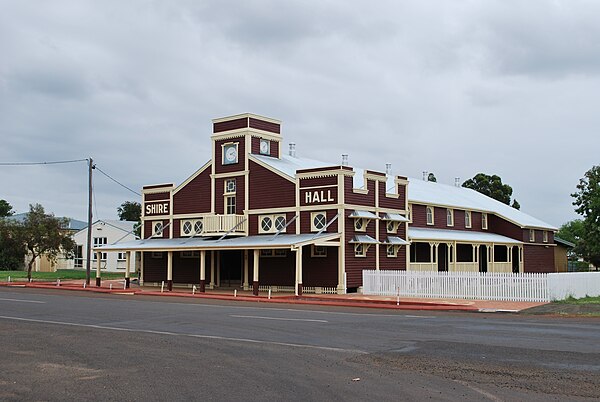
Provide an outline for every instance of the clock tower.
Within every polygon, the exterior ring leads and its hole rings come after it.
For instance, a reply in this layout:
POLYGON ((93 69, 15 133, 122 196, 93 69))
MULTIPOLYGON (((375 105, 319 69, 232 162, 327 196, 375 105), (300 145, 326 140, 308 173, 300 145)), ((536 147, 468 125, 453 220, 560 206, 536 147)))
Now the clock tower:
POLYGON ((280 158, 281 152, 281 121, 252 114, 242 114, 213 120, 213 133, 211 137, 213 150, 212 155, 212 172, 211 176, 212 186, 212 213, 230 215, 234 214, 241 215, 248 209, 248 196, 245 190, 248 188, 249 160, 248 156, 252 154, 261 157, 280 158))

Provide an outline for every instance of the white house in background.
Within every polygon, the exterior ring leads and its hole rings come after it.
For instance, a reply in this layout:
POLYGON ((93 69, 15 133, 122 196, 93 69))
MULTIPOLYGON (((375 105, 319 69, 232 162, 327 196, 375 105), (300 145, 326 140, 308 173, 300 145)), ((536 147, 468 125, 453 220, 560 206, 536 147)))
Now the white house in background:
MULTIPOLYGON (((92 247, 103 245, 107 245, 136 240, 135 234, 133 233, 136 222, 129 221, 109 220, 98 220, 92 224, 92 247)), ((78 269, 86 269, 87 241, 87 227, 74 234, 74 240, 76 244, 75 258, 71 262, 71 268, 78 269)), ((124 272, 126 268, 126 252, 121 253, 102 253, 101 258, 101 270, 109 272, 124 272)), ((91 252, 92 263, 90 268, 92 271, 96 269, 97 256, 95 252, 91 252)), ((135 261, 132 261, 132 271, 135 266, 135 261)), ((133 253, 131 258, 135 258, 135 253, 133 253)))

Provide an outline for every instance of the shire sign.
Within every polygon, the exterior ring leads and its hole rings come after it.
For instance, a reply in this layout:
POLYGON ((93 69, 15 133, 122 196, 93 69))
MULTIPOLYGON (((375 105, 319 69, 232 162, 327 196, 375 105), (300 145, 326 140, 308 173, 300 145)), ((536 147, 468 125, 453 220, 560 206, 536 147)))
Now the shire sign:
POLYGON ((147 216, 166 215, 170 214, 170 203, 167 201, 161 201, 163 202, 149 203, 145 203, 145 211, 144 215, 147 216))

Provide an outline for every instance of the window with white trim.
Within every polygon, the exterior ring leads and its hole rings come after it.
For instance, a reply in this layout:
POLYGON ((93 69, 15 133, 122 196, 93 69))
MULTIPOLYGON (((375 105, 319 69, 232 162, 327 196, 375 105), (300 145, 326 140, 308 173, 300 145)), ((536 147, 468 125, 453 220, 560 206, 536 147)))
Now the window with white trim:
POLYGON ((358 231, 362 232, 366 231, 366 227, 365 220, 362 218, 355 218, 354 226, 356 231, 358 231))
POLYGON ((465 211, 465 228, 471 228, 471 211, 465 211))
POLYGON ((548 231, 543 231, 543 242, 546 243, 548 242, 548 231))
POLYGON ((228 196, 225 196, 225 201, 226 209, 225 213, 228 215, 235 215, 236 213, 236 197, 235 195, 231 196, 232 195, 228 196))
POLYGON ((279 215, 260 215, 258 219, 259 219, 259 233, 275 233, 279 231, 285 232, 286 220, 286 216, 283 214, 279 215))
POLYGON ((323 246, 312 245, 311 250, 311 257, 327 257, 327 247, 323 246))
POLYGON ((488 228, 488 217, 487 213, 482 213, 481 216, 481 224, 482 230, 487 230, 488 228))
POLYGON ((535 242, 535 231, 534 229, 530 229, 529 232, 529 241, 531 242, 535 242))
POLYGON ((194 221, 194 234, 197 235, 202 233, 203 231, 203 219, 199 219, 194 221))
POLYGON ((366 257, 366 254, 368 249, 370 245, 361 243, 355 243, 354 246, 354 252, 356 257, 366 257))
POLYGON ((224 182, 224 194, 235 194, 236 190, 236 179, 226 179, 224 182))
POLYGON ((287 250, 285 249, 261 249, 260 252, 260 257, 265 257, 269 258, 273 257, 282 258, 287 256, 287 250))
POLYGON ((434 208, 430 206, 427 206, 426 209, 426 221, 427 225, 434 225, 434 208))
MULTIPOLYGON (((107 238, 105 237, 94 237, 93 240, 93 248, 95 248, 99 246, 102 246, 107 244, 107 238)), ((107 259, 107 253, 103 252, 101 254, 101 261, 106 261, 107 259)), ((96 261, 97 259, 97 252, 93 251, 93 260, 96 261)))
POLYGON ((395 245, 387 245, 386 248, 386 253, 387 257, 394 258, 392 257, 397 257, 397 255, 399 247, 395 245))
POLYGON ((321 229, 325 228, 325 227, 327 223, 326 213, 324 212, 312 212, 311 215, 311 231, 316 232, 320 231, 321 229))
POLYGON ((181 258, 199 258, 200 254, 199 251, 190 250, 188 251, 181 251, 181 258))
POLYGON ((389 220, 391 221, 387 221, 386 227, 387 231, 387 233, 397 233, 399 223, 397 221, 393 221, 389 220))
POLYGON ((117 259, 119 261, 126 261, 126 252, 118 252, 117 259))
POLYGON ((447 226, 451 227, 454 226, 454 213, 453 209, 447 209, 447 226))
POLYGON ((158 221, 153 223, 153 232, 152 236, 156 236, 156 237, 164 235, 163 234, 163 223, 162 221, 158 221))
POLYGON ((188 220, 184 221, 183 220, 181 227, 181 234, 185 236, 191 235, 193 227, 192 222, 193 221, 188 220))

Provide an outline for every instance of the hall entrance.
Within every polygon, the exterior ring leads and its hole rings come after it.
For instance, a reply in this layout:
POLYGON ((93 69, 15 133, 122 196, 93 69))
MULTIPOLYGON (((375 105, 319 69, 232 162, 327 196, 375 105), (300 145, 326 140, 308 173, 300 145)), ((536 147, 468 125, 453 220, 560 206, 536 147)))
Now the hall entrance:
POLYGON ((219 251, 218 284, 219 288, 239 288, 242 286, 242 282, 244 265, 243 261, 244 251, 242 250, 228 250, 226 251, 219 251))

